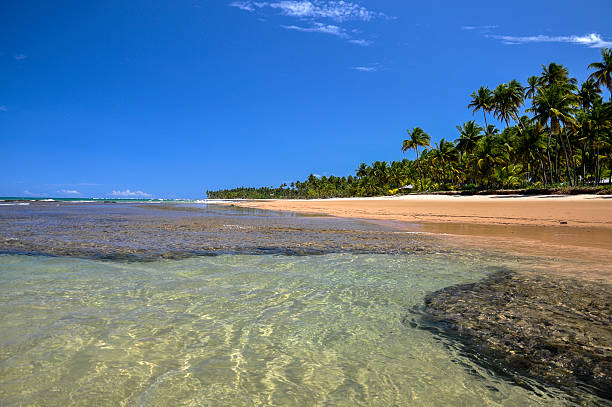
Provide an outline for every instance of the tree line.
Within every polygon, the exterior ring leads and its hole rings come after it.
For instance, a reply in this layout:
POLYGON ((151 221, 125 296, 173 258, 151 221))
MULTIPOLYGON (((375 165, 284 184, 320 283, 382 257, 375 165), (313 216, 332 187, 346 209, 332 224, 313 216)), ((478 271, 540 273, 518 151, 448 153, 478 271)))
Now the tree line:
POLYGON ((587 67, 594 72, 580 85, 564 66, 554 63, 543 65, 541 74, 529 77, 525 86, 516 80, 500 84, 493 89, 483 86, 471 94, 468 107, 475 114, 482 115, 482 124, 472 119, 457 127, 457 137, 453 142, 443 138, 432 146, 430 135, 419 126, 407 131, 407 137, 402 143, 401 152, 414 151, 417 158, 390 162, 376 161, 369 165, 362 163, 355 171, 355 175, 320 177, 311 174, 306 180, 274 187, 250 188, 244 187, 206 192, 210 199, 317 198, 378 196, 418 191, 467 190, 598 186, 612 182, 612 49, 602 49, 602 61, 592 63, 587 67), (502 130, 489 123, 491 116, 504 126, 502 130), (606 89, 610 98, 608 102, 604 101, 602 88, 606 89))

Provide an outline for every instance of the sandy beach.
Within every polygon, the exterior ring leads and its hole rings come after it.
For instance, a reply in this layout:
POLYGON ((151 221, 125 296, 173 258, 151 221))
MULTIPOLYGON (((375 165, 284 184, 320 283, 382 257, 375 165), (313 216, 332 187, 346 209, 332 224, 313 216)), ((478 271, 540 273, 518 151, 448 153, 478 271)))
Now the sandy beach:
POLYGON ((488 245, 492 248, 502 248, 507 251, 537 255, 551 255, 585 261, 585 266, 579 273, 572 271, 572 275, 605 279, 612 282, 612 268, 609 264, 609 259, 612 254, 612 195, 549 195, 533 196, 511 195, 469 196, 430 195, 408 195, 398 197, 352 198, 317 200, 257 200, 233 201, 224 203, 242 207, 367 219, 392 224, 405 230, 448 235, 460 237, 458 244, 488 245))

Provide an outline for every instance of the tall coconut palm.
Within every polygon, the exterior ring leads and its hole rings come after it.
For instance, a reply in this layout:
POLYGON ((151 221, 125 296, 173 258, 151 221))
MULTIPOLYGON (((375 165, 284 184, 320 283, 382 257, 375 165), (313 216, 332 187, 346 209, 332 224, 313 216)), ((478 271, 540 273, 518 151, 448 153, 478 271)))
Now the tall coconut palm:
POLYGON ((361 163, 359 167, 354 171, 356 171, 356 175, 358 178, 362 178, 367 176, 369 173, 371 169, 370 168, 367 164, 363 163, 361 163))
POLYGON ((602 91, 601 90, 597 82, 594 79, 590 78, 583 82, 580 89, 577 95, 578 95, 579 101, 580 106, 584 109, 589 109, 597 99, 601 99, 600 95, 602 91))
POLYGON ((482 110, 485 123, 485 126, 488 126, 486 114, 491 112, 493 108, 493 95, 491 91, 488 87, 483 87, 478 88, 478 91, 473 92, 471 95, 472 101, 468 104, 468 108, 472 109, 474 115, 478 110, 482 110))
POLYGON ((526 89, 525 97, 529 98, 533 98, 537 92, 537 90, 541 85, 541 80, 542 79, 537 76, 530 76, 527 81, 528 85, 526 89))
POLYGON ((456 127, 460 134, 460 138, 455 141, 456 147, 461 153, 466 154, 470 154, 474 149, 478 141, 482 136, 482 128, 475 123, 476 122, 472 120, 465 123, 461 126, 456 126, 456 127))
POLYGON ((547 66, 542 64, 541 85, 548 87, 555 85, 564 88, 568 91, 572 91, 577 90, 577 80, 574 78, 570 78, 568 69, 562 65, 554 63, 551 63, 547 66))
POLYGON ((525 165, 527 169, 527 181, 532 181, 533 173, 537 172, 534 168, 534 164, 538 163, 541 170, 544 182, 546 185, 546 172, 542 163, 541 154, 546 149, 546 143, 542 136, 543 134, 539 126, 530 125, 526 124, 524 128, 517 132, 515 144, 515 151, 516 155, 525 165))
POLYGON ((457 152, 455 148, 455 144, 442 138, 439 143, 437 147, 437 158, 441 165, 443 182, 446 182, 447 179, 452 179, 453 173, 457 170, 452 166, 456 162, 457 156, 457 152))
POLYGON ((591 110, 588 113, 588 117, 592 131, 592 136, 591 143, 595 150, 595 169, 594 173, 595 177, 595 183, 599 185, 601 169, 600 167, 601 149, 606 146, 606 141, 609 140, 612 133, 612 106, 610 103, 602 104, 601 101, 595 103, 591 110))
POLYGON ((491 187, 491 172, 496 164, 500 164, 504 163, 504 158, 498 141, 495 137, 489 136, 485 136, 480 139, 474 152, 474 158, 483 180, 487 183, 487 187, 491 187))
POLYGON ((377 185, 383 194, 388 182, 388 171, 389 167, 387 161, 375 161, 372 165, 372 171, 371 175, 376 179, 377 185))
POLYGON ((497 119, 505 122, 507 127, 511 126, 508 122, 512 119, 518 122, 518 115, 520 107, 524 104, 524 89, 520 83, 516 80, 512 80, 507 84, 501 84, 497 86, 493 92, 493 110, 497 119))
MULTIPOLYGON (((574 114, 577 103, 576 96, 572 93, 562 86, 553 85, 541 89, 535 97, 533 101, 533 106, 528 110, 534 113, 533 120, 540 126, 545 125, 549 123, 550 133, 547 150, 550 150, 550 136, 559 137, 564 127, 575 124, 574 114)), ((566 157, 566 162, 568 174, 568 178, 571 180, 569 165, 569 158, 565 147, 565 143, 562 141, 566 157)), ((549 166, 551 169, 551 180, 552 178, 552 169, 549 152, 549 166)))
POLYGON ((494 125, 490 124, 484 129, 483 130, 483 135, 486 136, 495 136, 499 135, 499 129, 494 125))
POLYGON ((525 93, 525 89, 518 80, 513 80, 508 83, 509 95, 509 102, 511 107, 510 111, 514 120, 520 124, 519 117, 518 118, 519 109, 524 105, 525 93))
POLYGON ((605 86, 609 90, 611 101, 612 99, 612 50, 607 48, 601 49, 602 62, 596 62, 592 63, 587 67, 590 69, 597 69, 588 77, 593 79, 601 86, 605 86))
POLYGON ((429 147, 430 145, 431 138, 424 130, 419 127, 415 127, 411 132, 408 128, 407 131, 409 138, 403 141, 402 148, 402 152, 406 152, 408 149, 412 149, 416 152, 416 156, 421 186, 421 191, 423 188, 423 182, 422 173, 419 161, 419 147, 429 147))

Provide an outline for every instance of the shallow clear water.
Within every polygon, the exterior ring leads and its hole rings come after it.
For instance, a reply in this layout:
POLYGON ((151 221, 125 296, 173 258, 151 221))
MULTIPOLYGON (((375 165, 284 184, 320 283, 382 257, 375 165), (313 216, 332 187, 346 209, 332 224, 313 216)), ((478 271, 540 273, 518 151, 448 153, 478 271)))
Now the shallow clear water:
POLYGON ((0 405, 192 406, 321 405, 357 406, 429 405, 434 406, 482 406, 569 405, 565 395, 551 388, 523 388, 475 363, 451 343, 405 321, 416 319, 425 294, 449 285, 478 280, 505 262, 467 250, 463 255, 430 253, 407 255, 363 254, 330 254, 314 256, 227 255, 141 262, 100 261, 63 257, 0 255, 0 405))

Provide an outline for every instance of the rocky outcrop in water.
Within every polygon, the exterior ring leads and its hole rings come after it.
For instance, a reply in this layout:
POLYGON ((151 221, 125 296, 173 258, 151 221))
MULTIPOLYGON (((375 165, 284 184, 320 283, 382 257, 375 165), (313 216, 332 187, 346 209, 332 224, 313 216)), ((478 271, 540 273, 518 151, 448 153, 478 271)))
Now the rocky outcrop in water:
POLYGON ((0 211, 0 253, 39 254, 128 260, 177 259, 195 256, 223 254, 264 254, 309 255, 341 252, 410 254, 416 252, 437 252, 442 250, 434 245, 431 237, 403 233, 384 227, 356 220, 265 212, 239 208, 188 206, 175 204, 159 205, 136 205, 126 204, 108 205, 97 203, 80 204, 42 202, 26 206, 12 206, 0 211))
POLYGON ((457 336, 473 350, 490 358, 503 369, 510 368, 514 371, 564 387, 584 387, 604 398, 612 399, 612 288, 609 284, 565 278, 506 272, 498 272, 481 282, 449 287, 428 295, 425 300, 425 310, 426 320, 435 323, 444 333, 457 336))

